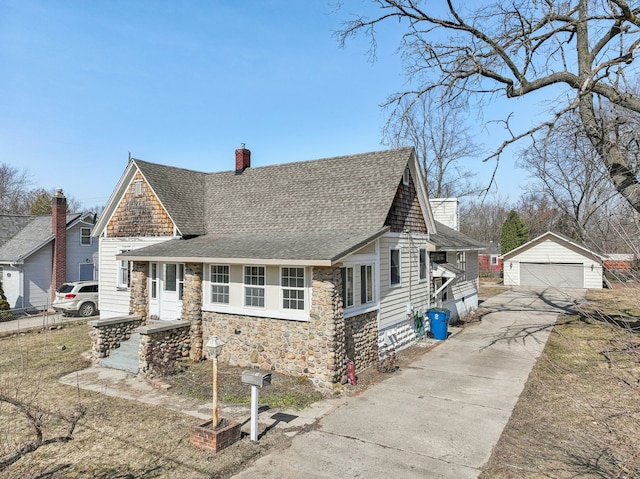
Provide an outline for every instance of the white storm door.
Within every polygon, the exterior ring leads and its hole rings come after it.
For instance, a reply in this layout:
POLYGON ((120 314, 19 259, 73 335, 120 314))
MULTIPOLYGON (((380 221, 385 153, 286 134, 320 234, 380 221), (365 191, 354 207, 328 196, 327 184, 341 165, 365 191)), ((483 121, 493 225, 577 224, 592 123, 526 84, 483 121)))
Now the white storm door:
POLYGON ((177 320, 181 318, 184 269, 184 265, 176 263, 159 263, 159 268, 161 268, 161 277, 159 283, 159 319, 164 320, 177 320))

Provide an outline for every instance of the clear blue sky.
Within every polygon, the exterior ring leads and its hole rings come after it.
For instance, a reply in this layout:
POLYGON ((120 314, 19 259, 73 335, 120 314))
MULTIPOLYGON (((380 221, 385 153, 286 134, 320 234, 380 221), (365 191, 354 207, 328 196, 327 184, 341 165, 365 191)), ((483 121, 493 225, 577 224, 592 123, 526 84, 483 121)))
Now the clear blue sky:
MULTIPOLYGON (((329 0, 155 1, 81 0, 0 0, 0 161, 29 171, 33 187, 60 188, 87 207, 105 204, 127 164, 128 151, 135 158, 202 171, 233 170, 235 149, 243 142, 252 152, 252 166, 256 166, 381 150, 381 131, 387 115, 378 107, 391 94, 402 89, 405 81, 396 48, 402 31, 394 25, 380 32, 378 62, 367 62, 367 42, 361 37, 342 50, 332 34, 345 19, 374 8, 367 0, 350 0, 335 13, 329 0)), ((498 177, 499 192, 516 199, 523 174, 516 172, 505 158, 498 177)), ((467 164, 485 182, 493 167, 478 160, 467 164)), ((481 134, 478 139, 486 145, 496 140, 481 134)))

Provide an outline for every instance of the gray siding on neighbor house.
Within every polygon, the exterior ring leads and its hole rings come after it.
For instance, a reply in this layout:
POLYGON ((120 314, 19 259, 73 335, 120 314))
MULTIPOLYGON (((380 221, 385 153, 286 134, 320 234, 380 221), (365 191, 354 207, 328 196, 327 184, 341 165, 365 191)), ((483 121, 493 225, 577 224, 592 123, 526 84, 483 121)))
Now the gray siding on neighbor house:
POLYGON ((52 301, 51 294, 51 282, 52 248, 52 244, 50 243, 28 257, 23 267, 24 289, 24 302, 22 307, 33 307, 38 308, 50 306, 52 301))
POLYGON ((66 281, 76 281, 80 280, 80 265, 89 263, 94 265, 94 279, 98 278, 97 272, 98 260, 98 242, 97 238, 91 238, 91 245, 81 245, 81 227, 91 228, 93 225, 89 223, 86 224, 80 223, 67 230, 67 240, 66 253, 67 257, 66 266, 66 281))

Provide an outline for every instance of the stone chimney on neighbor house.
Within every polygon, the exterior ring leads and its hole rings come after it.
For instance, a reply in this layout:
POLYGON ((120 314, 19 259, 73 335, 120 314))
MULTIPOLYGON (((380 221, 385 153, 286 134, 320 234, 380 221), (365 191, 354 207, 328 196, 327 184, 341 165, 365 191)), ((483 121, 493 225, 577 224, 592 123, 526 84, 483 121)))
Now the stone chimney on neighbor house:
POLYGON ((51 294, 52 299, 55 298, 55 293, 58 288, 66 279, 66 218, 67 202, 62 189, 57 189, 52 199, 52 232, 54 236, 53 247, 52 289, 51 294))
POLYGON ((246 149, 244 143, 242 143, 240 148, 235 150, 236 160, 236 169, 235 173, 240 174, 246 169, 250 167, 251 154, 250 150, 246 149))

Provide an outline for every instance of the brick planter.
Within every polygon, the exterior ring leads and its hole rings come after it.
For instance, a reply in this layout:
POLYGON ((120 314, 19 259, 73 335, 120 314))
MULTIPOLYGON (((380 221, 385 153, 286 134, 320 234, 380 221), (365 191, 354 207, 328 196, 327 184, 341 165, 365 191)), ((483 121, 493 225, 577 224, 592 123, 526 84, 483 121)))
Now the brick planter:
POLYGON ((240 440, 241 434, 241 424, 233 421, 224 420, 227 424, 215 430, 209 428, 213 422, 209 421, 201 425, 195 425, 190 427, 190 443, 197 448, 216 453, 240 440))

